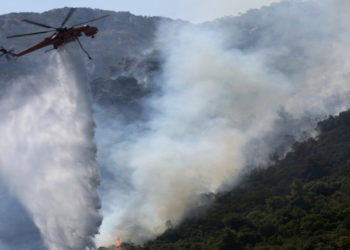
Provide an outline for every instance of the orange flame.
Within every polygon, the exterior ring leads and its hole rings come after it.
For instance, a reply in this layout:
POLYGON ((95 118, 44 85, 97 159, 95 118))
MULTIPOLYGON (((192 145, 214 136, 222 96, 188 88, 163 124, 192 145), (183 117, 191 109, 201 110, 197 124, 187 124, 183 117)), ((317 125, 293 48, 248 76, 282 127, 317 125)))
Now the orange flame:
POLYGON ((119 238, 118 236, 117 243, 117 248, 119 248, 121 244, 120 236, 119 238))

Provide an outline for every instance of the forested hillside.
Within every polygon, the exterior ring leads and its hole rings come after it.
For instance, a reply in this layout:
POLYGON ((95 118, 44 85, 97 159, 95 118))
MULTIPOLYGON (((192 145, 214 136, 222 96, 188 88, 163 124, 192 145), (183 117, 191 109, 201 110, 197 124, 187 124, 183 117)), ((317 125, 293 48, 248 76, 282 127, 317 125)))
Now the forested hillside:
POLYGON ((157 239, 146 244, 144 248, 128 246, 127 249, 216 249, 220 250, 239 249, 350 249, 350 111, 341 113, 338 117, 330 117, 326 120, 319 123, 320 135, 316 138, 311 138, 305 142, 296 144, 293 149, 284 159, 265 169, 257 170, 245 177, 239 186, 226 193, 217 195, 214 203, 210 209, 199 213, 193 218, 185 220, 179 227, 169 229, 157 239))

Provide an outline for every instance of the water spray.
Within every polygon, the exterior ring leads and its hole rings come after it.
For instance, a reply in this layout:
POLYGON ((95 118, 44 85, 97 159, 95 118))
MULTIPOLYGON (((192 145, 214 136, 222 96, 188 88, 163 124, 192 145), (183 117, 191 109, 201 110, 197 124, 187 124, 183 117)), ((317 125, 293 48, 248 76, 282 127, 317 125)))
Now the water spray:
POLYGON ((2 138, 0 145, 0 179, 28 213, 41 235, 42 240, 49 250, 83 249, 95 247, 93 237, 98 231, 102 218, 99 212, 100 202, 96 189, 99 184, 100 179, 96 164, 96 147, 93 141, 94 131, 94 124, 88 87, 88 81, 84 63, 73 46, 67 46, 60 51, 51 55, 49 63, 31 74, 13 79, 10 86, 0 101, 0 134, 2 138))

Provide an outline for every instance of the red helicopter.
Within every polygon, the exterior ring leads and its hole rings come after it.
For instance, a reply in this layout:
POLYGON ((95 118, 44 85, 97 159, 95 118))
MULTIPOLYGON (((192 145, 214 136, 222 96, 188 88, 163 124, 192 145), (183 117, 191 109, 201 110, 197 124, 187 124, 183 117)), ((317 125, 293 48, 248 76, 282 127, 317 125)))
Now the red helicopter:
POLYGON ((68 42, 77 41, 80 47, 90 60, 92 59, 88 52, 85 50, 80 41, 79 38, 83 33, 87 36, 94 38, 94 36, 98 31, 97 27, 90 26, 85 24, 110 16, 106 15, 86 21, 81 23, 75 24, 70 27, 63 27, 67 22, 75 11, 75 8, 71 8, 65 18, 61 24, 58 28, 54 27, 44 24, 25 19, 21 21, 32 24, 38 26, 50 29, 50 30, 38 32, 22 34, 8 36, 7 38, 12 38, 28 36, 47 33, 52 32, 56 32, 50 36, 46 38, 41 42, 23 51, 18 53, 14 53, 13 50, 6 50, 2 47, 0 50, 3 54, 0 55, 1 56, 6 54, 15 57, 19 57, 37 50, 50 45, 53 45, 53 50, 68 42))

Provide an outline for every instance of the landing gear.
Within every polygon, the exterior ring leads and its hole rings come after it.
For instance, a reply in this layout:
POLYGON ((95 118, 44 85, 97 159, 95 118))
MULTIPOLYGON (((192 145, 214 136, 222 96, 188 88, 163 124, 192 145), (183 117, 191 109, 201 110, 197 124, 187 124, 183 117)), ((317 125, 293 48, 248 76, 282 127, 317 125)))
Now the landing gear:
POLYGON ((85 50, 78 37, 75 37, 75 38, 77 41, 80 47, 86 55, 87 55, 90 60, 92 60, 92 59, 88 52, 85 50))

